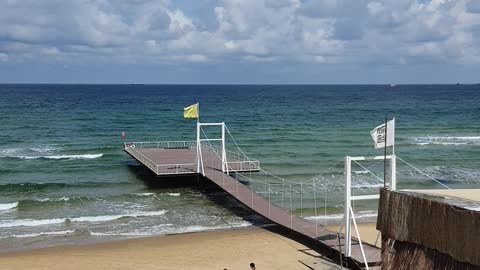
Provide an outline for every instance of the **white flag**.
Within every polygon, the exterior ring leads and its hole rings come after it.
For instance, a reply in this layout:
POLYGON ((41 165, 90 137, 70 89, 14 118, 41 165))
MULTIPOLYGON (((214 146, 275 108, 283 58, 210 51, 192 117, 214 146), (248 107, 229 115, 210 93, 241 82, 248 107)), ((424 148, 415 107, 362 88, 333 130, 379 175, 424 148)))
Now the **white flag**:
POLYGON ((395 142, 394 143, 395 125, 395 118, 391 119, 393 120, 387 121, 387 138, 385 135, 385 124, 380 125, 373 129, 370 133, 374 142, 374 146, 376 149, 385 147, 385 139, 387 139, 387 147, 389 146, 393 146, 395 142))

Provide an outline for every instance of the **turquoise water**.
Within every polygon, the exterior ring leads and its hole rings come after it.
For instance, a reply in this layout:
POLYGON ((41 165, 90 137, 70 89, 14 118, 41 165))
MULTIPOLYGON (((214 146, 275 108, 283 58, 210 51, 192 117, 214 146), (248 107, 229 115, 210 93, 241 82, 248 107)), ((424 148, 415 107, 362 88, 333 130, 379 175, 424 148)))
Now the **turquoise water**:
MULTIPOLYGON (((0 248, 5 251, 43 246, 192 231, 245 226, 263 222, 217 191, 203 191, 188 186, 151 188, 145 184, 145 170, 121 150, 123 141, 195 140, 195 121, 183 119, 182 108, 199 101, 202 122, 225 122, 242 149, 251 157, 260 160, 263 168, 290 181, 299 182, 314 178, 319 187, 327 184, 327 216, 311 217, 337 221, 342 210, 343 186, 343 156, 382 155, 383 151, 374 149, 369 132, 387 117, 396 117, 396 154, 444 184, 453 187, 478 187, 480 180, 479 158, 480 142, 480 85, 400 85, 393 87, 381 85, 279 86, 137 85, 0 85, 0 113, 3 126, 0 137, 0 248), (120 137, 121 131, 126 131, 126 138, 120 137), (239 217, 237 210, 246 214, 239 217)), ((399 161, 398 178, 400 188, 441 188, 438 184, 399 161)), ((374 193, 383 183, 354 163, 353 170, 355 193, 374 193)), ((372 216, 375 202, 356 204, 358 212, 366 217, 372 216)), ((366 162, 362 164, 382 178, 383 163, 366 162)), ((310 216, 315 215, 311 204, 305 203, 303 211, 310 216)), ((263 187, 253 185, 260 192, 263 187)), ((298 201, 294 207, 298 213, 298 201)), ((325 195, 319 195, 322 202, 325 195)))

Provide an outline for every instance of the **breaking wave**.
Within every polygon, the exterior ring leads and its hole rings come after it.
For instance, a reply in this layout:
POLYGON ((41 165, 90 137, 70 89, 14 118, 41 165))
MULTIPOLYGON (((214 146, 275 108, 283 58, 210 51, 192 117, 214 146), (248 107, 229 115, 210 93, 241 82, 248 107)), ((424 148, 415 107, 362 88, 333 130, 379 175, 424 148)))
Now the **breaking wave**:
POLYGON ((417 145, 480 145, 480 136, 426 136, 424 137, 415 137, 410 139, 411 143, 417 145))
POLYGON ((164 215, 168 211, 164 210, 159 211, 138 212, 116 215, 92 216, 87 216, 71 218, 64 218, 42 219, 40 220, 28 219, 12 220, 0 223, 0 228, 6 228, 23 226, 26 227, 31 227, 47 225, 58 224, 70 222, 102 222, 115 220, 123 218, 130 218, 158 216, 164 215))
POLYGON ((30 159, 52 159, 56 160, 63 159, 73 160, 80 159, 94 159, 99 158, 103 156, 103 153, 100 153, 96 154, 88 154, 68 155, 53 155, 33 156, 28 156, 30 155, 24 156, 6 156, 12 158, 25 159, 29 160, 30 159))
POLYGON ((8 238, 26 238, 43 236, 54 235, 68 235, 72 234, 76 232, 75 230, 63 230, 61 231, 54 231, 46 232, 34 233, 26 234, 12 235, 1 237, 0 236, 0 240, 2 237, 3 239, 8 238))
POLYGON ((18 206, 18 202, 15 202, 11 203, 4 203, 0 204, 0 211, 9 210, 17 207, 18 206))

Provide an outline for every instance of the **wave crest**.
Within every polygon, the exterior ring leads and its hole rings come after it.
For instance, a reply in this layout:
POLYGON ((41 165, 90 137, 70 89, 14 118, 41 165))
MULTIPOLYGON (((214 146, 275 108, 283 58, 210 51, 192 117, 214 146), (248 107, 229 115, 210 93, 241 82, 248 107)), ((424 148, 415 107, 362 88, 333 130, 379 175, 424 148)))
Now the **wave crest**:
POLYGON ((414 137, 410 139, 411 143, 417 145, 473 145, 480 145, 480 136, 427 136, 423 137, 414 137))
POLYGON ((164 210, 160 210, 161 211, 139 212, 130 213, 115 215, 93 216, 89 216, 70 218, 62 218, 44 219, 38 220, 30 219, 12 220, 0 223, 0 228, 7 228, 24 226, 25 227, 33 227, 47 225, 58 224, 72 222, 101 222, 117 220, 123 218, 128 218, 147 217, 164 215, 168 211, 164 210))
POLYGON ((17 207, 18 206, 18 202, 15 202, 11 203, 4 203, 0 204, 0 211, 9 210, 17 207))
POLYGON ((22 156, 23 155, 15 156, 6 156, 6 157, 22 159, 30 160, 31 159, 52 159, 56 160, 63 159, 73 160, 80 159, 94 159, 99 158, 103 156, 103 153, 100 153, 96 154, 89 154, 59 155, 53 155, 33 156, 28 156, 30 155, 22 156))

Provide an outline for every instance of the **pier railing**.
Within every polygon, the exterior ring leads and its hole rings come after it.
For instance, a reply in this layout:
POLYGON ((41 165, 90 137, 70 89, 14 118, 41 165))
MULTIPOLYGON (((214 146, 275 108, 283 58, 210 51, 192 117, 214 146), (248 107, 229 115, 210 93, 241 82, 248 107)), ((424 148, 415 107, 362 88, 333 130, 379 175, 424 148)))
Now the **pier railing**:
MULTIPOLYGON (((240 172, 245 171, 256 171, 260 170, 260 161, 252 159, 242 153, 225 150, 226 154, 227 164, 229 171, 235 172, 236 171, 240 172)), ((221 154, 221 147, 210 144, 202 144, 202 148, 214 151, 220 158, 221 154)))
POLYGON ((153 148, 172 149, 188 149, 196 147, 196 142, 194 141, 156 141, 152 142, 127 142, 125 143, 125 147, 129 147, 135 149, 153 148))
MULTIPOLYGON (((124 150, 140 161, 153 171, 158 175, 186 174, 195 173, 196 171, 196 161, 193 159, 191 163, 173 164, 157 164, 138 150, 151 149, 192 149, 196 148, 196 141, 151 141, 149 142, 124 142, 124 150)), ((249 158, 243 154, 227 150, 226 153, 228 168, 233 172, 252 171, 256 171, 260 170, 260 162, 249 158)), ((221 147, 210 144, 202 143, 202 149, 211 150, 221 157, 221 147)))
POLYGON ((185 141, 166 141, 162 142, 128 142, 124 143, 124 150, 142 163, 158 175, 192 174, 196 172, 196 162, 189 163, 173 164, 157 164, 139 151, 138 150, 142 149, 153 148, 176 149, 188 149, 192 147, 192 142, 194 147, 196 144, 195 142, 185 141))

